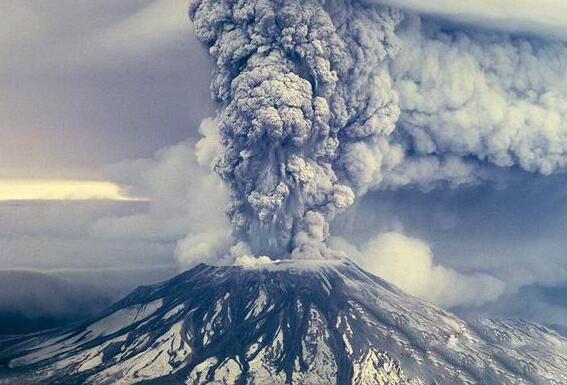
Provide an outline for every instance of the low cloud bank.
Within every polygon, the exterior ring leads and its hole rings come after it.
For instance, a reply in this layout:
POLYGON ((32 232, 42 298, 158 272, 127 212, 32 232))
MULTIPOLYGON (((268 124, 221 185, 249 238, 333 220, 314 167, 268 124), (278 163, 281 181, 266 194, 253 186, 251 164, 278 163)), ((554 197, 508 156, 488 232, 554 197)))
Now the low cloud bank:
POLYGON ((48 328, 59 326, 91 316, 102 310, 111 304, 112 297, 98 288, 78 284, 74 284, 58 278, 37 272, 23 271, 0 271, 0 330, 0 334, 11 334, 26 333, 48 328))

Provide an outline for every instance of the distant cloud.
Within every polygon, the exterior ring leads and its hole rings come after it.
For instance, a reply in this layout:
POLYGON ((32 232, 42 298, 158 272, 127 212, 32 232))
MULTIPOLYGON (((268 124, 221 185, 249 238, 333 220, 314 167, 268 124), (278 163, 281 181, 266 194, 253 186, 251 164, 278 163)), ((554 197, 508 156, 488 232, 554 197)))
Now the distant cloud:
POLYGON ((438 16, 454 21, 470 23, 489 28, 513 32, 521 32, 534 33, 542 35, 549 35, 559 38, 567 39, 567 0, 433 0, 374 0, 380 3, 386 4, 420 13, 438 16))
POLYGON ((187 140, 161 149, 151 157, 124 161, 108 165, 103 174, 110 181, 101 184, 108 190, 94 188, 102 185, 78 181, 57 184, 53 181, 24 181, 0 184, 0 265, 4 268, 23 268, 52 269, 67 267, 71 269, 84 268, 122 268, 136 264, 145 266, 172 265, 175 259, 183 268, 202 261, 213 262, 227 254, 230 244, 230 226, 224 213, 228 200, 228 189, 210 169, 218 144, 216 121, 206 118, 198 129, 204 137, 199 141, 187 140), (8 199, 27 198, 35 200, 2 201, 2 197, 8 199), (131 197, 144 197, 148 200, 126 199, 131 197), (79 198, 90 198, 79 202, 79 198), (104 197, 108 199, 95 200, 104 197))
MULTIPOLYGON (((0 295, 0 309, 20 311, 28 315, 38 315, 45 314, 54 315, 62 313, 71 308, 85 312, 90 311, 86 305, 99 299, 105 294, 99 292, 93 287, 85 285, 75 284, 51 275, 38 272, 19 270, 0 270, 0 284, 2 288, 0 295)), ((108 305, 108 301, 104 301, 104 305, 108 305)))
POLYGON ((486 304, 480 307, 471 308, 464 306, 459 306, 451 310, 460 317, 466 319, 491 318, 504 318, 525 319, 540 323, 552 328, 567 336, 567 308, 565 299, 565 295, 567 291, 567 287, 549 287, 537 285, 532 285, 525 287, 518 291, 502 297, 496 302, 486 304))
POLYGON ((111 296, 97 288, 75 283, 73 284, 65 280, 42 273, 27 271, 0 271, 0 319, 0 334, 6 334, 27 333, 42 329, 54 327, 94 315, 111 304, 111 296))

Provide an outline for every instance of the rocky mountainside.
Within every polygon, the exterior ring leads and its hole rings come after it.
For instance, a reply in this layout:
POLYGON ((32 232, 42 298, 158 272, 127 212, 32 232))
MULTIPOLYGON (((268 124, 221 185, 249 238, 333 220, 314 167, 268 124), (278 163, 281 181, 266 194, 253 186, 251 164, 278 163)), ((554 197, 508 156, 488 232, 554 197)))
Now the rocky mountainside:
POLYGON ((526 322, 483 320, 467 324, 449 313, 404 293, 386 282, 364 271, 348 260, 340 261, 282 261, 253 266, 234 266, 216 267, 200 265, 160 284, 140 287, 96 318, 71 328, 0 340, 0 384, 300 384, 331 384, 382 385, 413 384, 434 385, 483 384, 490 385, 535 384, 567 384, 567 340, 545 327, 526 322))

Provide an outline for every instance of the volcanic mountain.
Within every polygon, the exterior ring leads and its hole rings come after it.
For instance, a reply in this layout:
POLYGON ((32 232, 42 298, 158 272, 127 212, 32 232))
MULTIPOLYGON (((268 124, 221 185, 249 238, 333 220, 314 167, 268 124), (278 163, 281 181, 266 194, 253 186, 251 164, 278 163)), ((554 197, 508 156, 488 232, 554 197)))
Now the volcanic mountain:
POLYGON ((214 267, 201 264, 163 283, 140 287, 96 318, 72 327, 0 340, 0 384, 319 384, 396 385, 400 384, 449 385, 567 384, 567 340, 547 328, 529 322, 481 320, 467 324, 449 313, 405 293, 347 260, 337 261, 285 261, 251 265, 214 267))

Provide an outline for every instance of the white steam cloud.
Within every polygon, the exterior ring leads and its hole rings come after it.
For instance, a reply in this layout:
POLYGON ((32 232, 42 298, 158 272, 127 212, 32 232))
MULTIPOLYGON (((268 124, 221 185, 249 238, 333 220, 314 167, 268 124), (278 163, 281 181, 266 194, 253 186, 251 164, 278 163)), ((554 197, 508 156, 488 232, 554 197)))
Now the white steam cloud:
POLYGON ((90 231, 92 236, 99 239, 139 240, 141 239, 177 242, 176 256, 181 265, 186 266, 201 262, 218 263, 226 256, 226 252, 233 242, 230 236, 230 225, 222 210, 228 205, 228 190, 218 176, 211 172, 212 154, 218 153, 217 125, 213 119, 206 119, 202 122, 199 130, 203 137, 199 142, 185 141, 157 152, 153 158, 128 161, 110 166, 106 172, 115 181, 129 187, 131 191, 151 198, 149 213, 101 218, 92 225, 90 231))
POLYGON ((431 248, 424 242, 418 239, 408 237, 398 232, 388 232, 377 235, 359 248, 340 238, 331 239, 333 246, 346 252, 366 269, 414 295, 439 305, 448 307, 461 304, 478 306, 498 299, 505 292, 505 283, 492 276, 479 273, 468 275, 461 274, 449 268, 434 263, 431 248))

